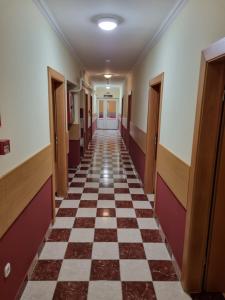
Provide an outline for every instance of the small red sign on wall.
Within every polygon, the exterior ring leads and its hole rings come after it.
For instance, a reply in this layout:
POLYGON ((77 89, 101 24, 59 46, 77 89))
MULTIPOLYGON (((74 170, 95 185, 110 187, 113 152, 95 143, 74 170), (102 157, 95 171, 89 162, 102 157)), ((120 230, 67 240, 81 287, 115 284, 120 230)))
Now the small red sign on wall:
POLYGON ((0 155, 4 155, 9 153, 10 151, 10 141, 7 139, 0 139, 0 155))

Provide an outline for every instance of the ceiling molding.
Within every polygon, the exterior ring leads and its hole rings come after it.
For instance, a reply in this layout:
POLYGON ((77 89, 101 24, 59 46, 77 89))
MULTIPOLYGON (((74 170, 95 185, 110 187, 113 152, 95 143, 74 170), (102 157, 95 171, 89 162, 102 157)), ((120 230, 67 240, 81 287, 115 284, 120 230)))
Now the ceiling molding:
POLYGON ((64 33, 61 29, 56 20, 44 1, 45 0, 33 0, 34 4, 35 4, 42 14, 46 19, 51 27, 67 48, 71 53, 75 59, 76 60, 80 63, 80 64, 84 69, 85 65, 84 64, 76 53, 75 49, 73 47, 64 33))
POLYGON ((140 55, 138 56, 137 60, 131 70, 132 71, 143 59, 147 54, 156 44, 166 31, 168 28, 172 23, 188 1, 189 0, 180 0, 174 7, 166 18, 162 23, 161 25, 154 35, 147 44, 144 48, 140 55))

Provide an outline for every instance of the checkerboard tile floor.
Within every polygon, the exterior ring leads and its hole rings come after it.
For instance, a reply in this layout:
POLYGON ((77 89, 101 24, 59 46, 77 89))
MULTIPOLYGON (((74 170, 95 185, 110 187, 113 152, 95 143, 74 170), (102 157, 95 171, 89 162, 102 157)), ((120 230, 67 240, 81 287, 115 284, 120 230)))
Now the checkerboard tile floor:
POLYGON ((103 300, 135 299, 180 300, 191 299, 183 291, 177 277, 165 244, 162 241, 153 213, 154 200, 152 195, 145 195, 141 183, 119 133, 115 131, 97 131, 78 169, 69 171, 69 193, 66 199, 56 198, 56 221, 40 255, 38 262, 21 298, 23 300, 48 300, 52 299, 57 300, 61 299, 66 300, 74 299, 103 300))

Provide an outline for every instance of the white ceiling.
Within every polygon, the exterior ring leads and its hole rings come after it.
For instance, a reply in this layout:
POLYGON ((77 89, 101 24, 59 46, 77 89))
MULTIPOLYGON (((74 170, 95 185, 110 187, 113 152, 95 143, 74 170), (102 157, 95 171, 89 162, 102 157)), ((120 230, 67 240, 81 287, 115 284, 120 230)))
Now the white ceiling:
POLYGON ((131 69, 146 46, 151 40, 163 24, 182 0, 41 0, 49 11, 57 24, 83 63, 86 69, 92 74, 101 73, 108 71, 119 74, 125 74, 131 69), (124 19, 123 23, 119 25, 115 31, 109 32, 102 31, 91 21, 92 17, 99 14, 113 14, 118 15, 124 19), (110 59, 111 63, 106 63, 105 59, 110 59))

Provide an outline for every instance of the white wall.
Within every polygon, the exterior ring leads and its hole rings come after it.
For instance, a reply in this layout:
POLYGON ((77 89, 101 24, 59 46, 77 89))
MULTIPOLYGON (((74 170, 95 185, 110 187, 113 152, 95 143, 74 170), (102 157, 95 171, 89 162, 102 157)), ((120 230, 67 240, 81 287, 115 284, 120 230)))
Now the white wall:
POLYGON ((164 90, 163 99, 160 143, 173 152, 184 161, 190 164, 191 159, 192 143, 199 75, 200 69, 201 51, 207 47, 212 43, 225 36, 225 0, 189 0, 180 13, 159 41, 133 70, 133 93, 134 91, 132 114, 132 120, 136 126, 146 132, 147 122, 148 96, 148 91, 149 81, 162 72, 165 72, 164 90))
POLYGON ((69 51, 55 33, 34 3, 30 0, 23 0, 15 1, 2 0, 0 6, 0 110, 2 118, 2 127, 0 127, 0 138, 9 138, 11 143, 11 153, 5 156, 0 156, 0 176, 3 175, 49 144, 50 140, 49 133, 48 92, 47 67, 48 65, 65 76, 65 78, 73 82, 77 82, 80 72, 80 66, 69 51))

